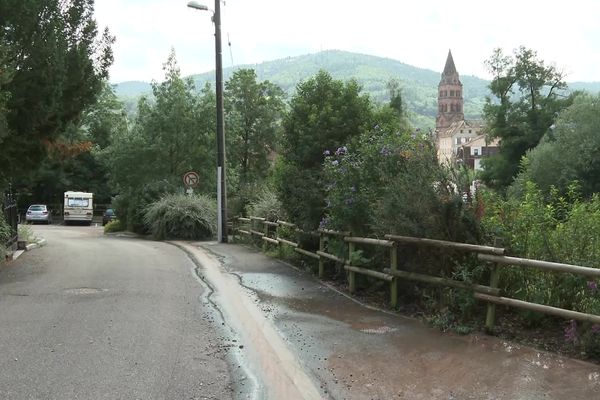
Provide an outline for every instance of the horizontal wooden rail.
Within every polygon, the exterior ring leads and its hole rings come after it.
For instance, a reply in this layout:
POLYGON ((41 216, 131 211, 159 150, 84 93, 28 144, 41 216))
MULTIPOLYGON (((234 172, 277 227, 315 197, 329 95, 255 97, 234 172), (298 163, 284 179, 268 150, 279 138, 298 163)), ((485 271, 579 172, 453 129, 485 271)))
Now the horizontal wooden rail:
POLYGON ((344 236, 344 241, 353 243, 366 244, 382 246, 387 247, 393 247, 395 244, 395 242, 387 240, 375 239, 371 238, 355 237, 346 236, 345 238, 344 236))
POLYGON ((276 222, 267 221, 263 221, 263 224, 270 226, 278 226, 280 225, 276 222))
POLYGON ((251 221, 250 218, 238 217, 238 221, 246 222, 250 222, 251 221))
POLYGON ((394 276, 385 273, 364 268, 349 265, 345 264, 343 269, 364 275, 370 276, 390 282, 394 279, 394 276))
POLYGON ((278 237, 277 238, 276 240, 281 243, 294 247, 298 247, 298 243, 292 242, 282 238, 278 237))
POLYGON ((250 233, 256 235, 261 236, 261 237, 265 235, 265 233, 264 232, 260 232, 255 230, 250 230, 250 233))
POLYGON ((318 255, 328 259, 334 261, 346 264, 346 260, 342 258, 340 258, 334 255, 321 251, 317 251, 316 254, 318 254, 318 255))
POLYGON ((251 216, 249 217, 251 220, 264 221, 267 219, 263 217, 259 217, 251 216))
POLYGON ((564 318, 590 322, 596 324, 600 324, 600 316, 573 311, 524 301, 503 297, 492 296, 480 293, 475 293, 474 298, 497 304, 515 307, 557 316, 564 318))
POLYGON ((298 247, 294 247, 294 251, 312 258, 319 259, 319 256, 315 253, 302 249, 298 247))
POLYGON ((389 268, 385 268, 384 272, 397 277, 406 279, 444 286, 448 286, 456 288, 468 290, 496 296, 500 295, 501 291, 500 289, 482 285, 468 283, 468 282, 459 281, 451 279, 439 277, 435 277, 428 275, 399 270, 395 271, 389 268))
POLYGON ((338 231, 323 229, 318 229, 317 232, 322 233, 328 235, 335 236, 339 236, 343 237, 348 236, 351 234, 350 231, 338 231))
POLYGON ((501 264, 505 264, 518 266, 529 267, 550 271, 570 273, 596 278, 600 278, 600 269, 579 266, 567 264, 521 258, 502 256, 496 256, 484 254, 479 254, 478 259, 482 261, 493 262, 501 264))
POLYGON ((292 223, 287 222, 279 220, 277 222, 279 225, 294 228, 296 228, 296 225, 292 223))
POLYGON ((279 245, 279 241, 276 240, 266 236, 263 236, 262 239, 263 240, 273 244, 279 245))
POLYGON ((246 235, 251 235, 251 233, 250 232, 246 230, 238 229, 238 233, 239 232, 246 235))
POLYGON ((400 243, 405 243, 419 245, 436 247, 451 248, 456 250, 499 255, 503 255, 505 251, 505 248, 500 248, 488 246, 484 246, 464 243, 460 243, 448 241, 411 237, 386 234, 384 238, 400 243))

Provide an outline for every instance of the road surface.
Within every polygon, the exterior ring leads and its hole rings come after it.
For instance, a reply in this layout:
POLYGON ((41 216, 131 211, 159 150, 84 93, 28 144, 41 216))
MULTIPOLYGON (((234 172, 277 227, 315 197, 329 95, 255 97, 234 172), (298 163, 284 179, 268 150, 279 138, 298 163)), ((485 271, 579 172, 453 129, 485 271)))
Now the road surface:
POLYGON ((206 299, 209 291, 203 283, 193 277, 195 266, 184 252, 169 244, 121 237, 104 237, 101 227, 52 225, 48 227, 35 225, 35 231, 47 239, 47 245, 26 253, 0 270, 0 400, 43 399, 232 399, 236 385, 232 379, 227 360, 228 348, 234 345, 220 331, 213 308, 206 299))
POLYGON ((308 274, 244 246, 209 242, 182 242, 164 243, 123 236, 103 236, 100 227, 34 227, 48 241, 47 246, 26 253, 0 271, 0 399, 308 399, 501 400, 600 399, 600 366, 566 358, 478 334, 462 336, 441 333, 417 321, 363 306, 308 274))

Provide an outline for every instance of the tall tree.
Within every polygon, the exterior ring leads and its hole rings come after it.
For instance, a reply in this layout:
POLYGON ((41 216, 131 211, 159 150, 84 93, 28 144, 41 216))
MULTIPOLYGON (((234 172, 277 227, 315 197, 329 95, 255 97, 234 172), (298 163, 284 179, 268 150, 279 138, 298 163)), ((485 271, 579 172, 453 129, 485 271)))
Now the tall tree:
POLYGON ((239 194, 244 205, 249 199, 246 191, 253 185, 259 183, 268 175, 270 163, 269 156, 275 151, 278 132, 281 128, 281 120, 284 109, 284 93, 282 89, 268 81, 258 82, 255 71, 251 69, 240 69, 226 82, 225 89, 226 108, 227 112, 228 160, 231 166, 239 172, 239 180, 237 186, 230 192, 239 194))
POLYGON ((326 152, 334 152, 362 132, 370 128, 373 123, 373 110, 368 96, 361 94, 361 89, 355 80, 346 82, 333 79, 326 71, 320 71, 317 75, 306 81, 299 84, 283 122, 283 141, 281 159, 276 171, 276 175, 281 201, 288 214, 298 223, 308 229, 313 229, 319 224, 325 208, 325 195, 323 181, 323 163, 326 152))
POLYGON ((10 66, 12 72, 4 83, 0 82, 0 91, 5 93, 6 121, 7 128, 4 137, 0 137, 0 180, 35 170, 46 155, 47 143, 51 143, 72 124, 79 121, 84 110, 94 103, 102 88, 102 81, 108 77, 108 68, 113 61, 111 47, 114 39, 106 29, 100 36, 93 16, 94 0, 5 0, 0 3, 0 38, 5 56, 1 64, 10 66))
POLYGON ((131 131, 121 131, 105 152, 115 190, 120 191, 129 188, 140 188, 146 183, 163 180, 179 184, 182 175, 189 170, 196 170, 201 176, 201 190, 212 193, 215 181, 214 170, 216 155, 214 151, 214 97, 209 88, 205 88, 202 96, 198 96, 192 81, 182 79, 173 50, 163 68, 165 72, 165 80, 160 83, 153 83, 153 101, 144 98, 139 102, 137 119, 131 131))
POLYGON ((488 129, 488 133, 491 138, 501 138, 499 154, 484 160, 484 170, 481 177, 488 185, 501 189, 505 188, 511 183, 518 172, 521 158, 530 149, 534 148, 553 123, 559 111, 569 106, 572 102, 572 97, 564 95, 562 91, 566 86, 564 75, 553 66, 548 66, 538 58, 536 51, 521 47, 514 52, 514 56, 506 56, 501 49, 496 49, 486 64, 494 77, 489 86, 494 98, 488 98, 484 108, 484 114, 488 129))

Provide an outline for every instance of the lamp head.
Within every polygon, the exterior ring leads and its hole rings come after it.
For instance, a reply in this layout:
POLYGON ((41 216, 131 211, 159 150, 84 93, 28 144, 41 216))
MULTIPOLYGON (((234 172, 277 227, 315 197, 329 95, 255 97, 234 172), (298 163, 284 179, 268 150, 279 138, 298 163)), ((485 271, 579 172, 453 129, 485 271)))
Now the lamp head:
POLYGON ((188 7, 199 10, 203 11, 207 11, 208 9, 208 7, 206 5, 200 4, 196 1, 189 1, 187 5, 188 7))

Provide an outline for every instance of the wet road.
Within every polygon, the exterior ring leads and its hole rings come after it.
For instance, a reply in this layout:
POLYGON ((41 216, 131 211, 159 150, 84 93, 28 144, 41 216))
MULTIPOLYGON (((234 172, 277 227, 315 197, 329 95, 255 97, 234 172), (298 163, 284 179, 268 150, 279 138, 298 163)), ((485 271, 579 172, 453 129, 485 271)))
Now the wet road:
POLYGON ((0 271, 0 399, 283 399, 424 399, 443 400, 484 399, 489 400, 600 399, 600 366, 528 349, 484 335, 455 336, 438 332, 413 320, 368 308, 326 286, 308 274, 243 246, 211 243, 161 243, 125 237, 103 237, 99 227, 35 227, 48 240, 48 246, 29 252, 0 271))
POLYGON ((245 247, 204 243, 188 245, 188 249, 203 266, 204 278, 222 292, 214 299, 229 320, 238 320, 255 313, 250 304, 260 311, 259 324, 234 324, 244 348, 240 363, 250 365, 262 393, 273 399, 312 398, 315 387, 322 398, 341 399, 426 399, 455 400, 464 399, 513 400, 564 399, 600 399, 600 366, 548 354, 483 335, 456 336, 439 332, 413 320, 367 308, 321 284, 311 276, 245 247), (269 362, 275 362, 282 340, 286 348, 280 357, 293 368, 276 367, 278 375, 259 367, 269 362), (276 380, 300 381, 294 394, 269 391, 276 380), (295 374, 298 368, 304 369, 300 379, 295 374), (307 385, 304 393, 296 397, 303 385, 307 385), (278 340, 272 340, 273 330, 279 335, 278 340), (240 286, 232 285, 233 276, 240 286), (306 378, 312 380, 313 384, 306 384, 306 378), (243 303, 231 306, 231 301, 243 303))
POLYGON ((186 254, 172 245, 130 238, 104 237, 101 228, 87 227, 35 226, 34 230, 47 239, 47 246, 25 253, 16 260, 0 268, 0 400, 43 399, 232 399, 235 384, 232 380, 226 359, 230 347, 234 345, 220 333, 221 324, 207 298, 210 292, 203 283, 194 278, 194 265, 186 254))

